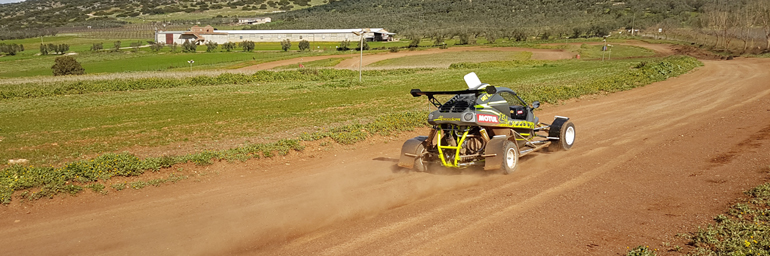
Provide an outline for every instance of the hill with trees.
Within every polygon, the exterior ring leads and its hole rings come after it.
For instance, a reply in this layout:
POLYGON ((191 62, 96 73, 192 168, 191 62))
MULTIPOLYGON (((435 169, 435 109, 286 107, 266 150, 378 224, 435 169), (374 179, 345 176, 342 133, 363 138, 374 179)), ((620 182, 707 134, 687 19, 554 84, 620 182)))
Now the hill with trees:
POLYGON ((273 15, 273 23, 253 26, 254 29, 301 29, 324 28, 383 27, 403 35, 418 35, 440 37, 466 33, 514 37, 537 36, 543 37, 560 36, 600 36, 617 29, 634 25, 642 27, 664 22, 679 24, 690 24, 708 0, 611 0, 607 1, 587 0, 487 0, 483 1, 463 0, 332 0, 329 4, 273 15))
MULTIPOLYGON (((139 17, 172 13, 190 13, 190 20, 200 19, 200 14, 210 11, 226 10, 253 11, 255 16, 257 12, 286 11, 312 6, 311 0, 210 0, 206 1, 190 0, 71 0, 64 1, 54 0, 27 0, 20 3, 0 4, 0 39, 8 39, 25 38, 55 34, 59 27, 92 27, 96 28, 113 27, 120 27, 128 23, 123 19, 133 17, 139 17)), ((227 24, 233 19, 226 19, 227 24)), ((315 5, 322 3, 316 0, 315 5)))

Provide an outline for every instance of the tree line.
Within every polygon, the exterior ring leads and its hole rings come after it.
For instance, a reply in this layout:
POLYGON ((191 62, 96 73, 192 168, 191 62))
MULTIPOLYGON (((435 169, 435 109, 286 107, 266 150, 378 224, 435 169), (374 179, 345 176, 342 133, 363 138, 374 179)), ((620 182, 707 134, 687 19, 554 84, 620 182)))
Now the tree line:
POLYGON ((532 37, 547 38, 582 37, 603 36, 620 28, 645 27, 669 20, 679 24, 691 23, 709 0, 634 0, 622 1, 570 0, 557 1, 525 0, 512 1, 500 0, 475 1, 469 0, 427 0, 421 1, 399 0, 337 0, 326 4, 279 14, 272 16, 274 22, 252 26, 248 29, 305 29, 334 28, 385 28, 408 38, 427 37, 439 41, 453 37, 460 37, 461 41, 465 42, 479 36, 525 40, 532 37))

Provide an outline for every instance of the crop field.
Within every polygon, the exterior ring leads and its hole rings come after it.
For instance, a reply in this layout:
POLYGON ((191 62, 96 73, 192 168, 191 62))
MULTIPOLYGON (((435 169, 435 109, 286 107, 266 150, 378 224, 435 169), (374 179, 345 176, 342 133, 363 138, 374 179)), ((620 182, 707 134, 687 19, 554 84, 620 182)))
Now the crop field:
POLYGON ((410 56, 384 60, 368 65, 368 67, 447 67, 453 63, 464 62, 508 61, 517 60, 528 60, 531 56, 531 52, 508 52, 486 51, 473 51, 471 52, 457 52, 433 54, 425 56, 410 56))
MULTIPOLYGON (((306 68, 326 68, 333 67, 340 63, 343 60, 347 58, 330 58, 328 59, 319 60, 315 61, 311 61, 302 63, 302 65, 306 68)), ((283 69, 295 69, 299 68, 299 64, 290 64, 292 65, 279 66, 281 67, 273 68, 278 70, 283 69)))

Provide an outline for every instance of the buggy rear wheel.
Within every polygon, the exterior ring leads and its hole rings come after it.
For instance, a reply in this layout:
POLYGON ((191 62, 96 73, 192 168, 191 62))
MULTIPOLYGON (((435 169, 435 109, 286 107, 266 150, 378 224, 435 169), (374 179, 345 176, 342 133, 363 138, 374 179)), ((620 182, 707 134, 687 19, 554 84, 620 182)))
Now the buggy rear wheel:
POLYGON ((575 127, 573 123, 568 121, 568 122, 562 124, 559 128, 559 135, 558 140, 553 140, 549 147, 549 151, 553 152, 561 150, 569 150, 573 146, 575 141, 576 135, 575 127))
POLYGON ((503 160, 502 167, 503 173, 507 175, 512 173, 516 170, 518 166, 519 156, 519 152, 518 148, 516 144, 510 141, 506 141, 503 145, 504 148, 503 153, 503 160))
POLYGON ((427 172, 428 170, 428 163, 424 161, 424 155, 426 152, 425 146, 421 144, 417 147, 416 151, 418 155, 415 159, 414 161, 413 170, 419 172, 427 172))

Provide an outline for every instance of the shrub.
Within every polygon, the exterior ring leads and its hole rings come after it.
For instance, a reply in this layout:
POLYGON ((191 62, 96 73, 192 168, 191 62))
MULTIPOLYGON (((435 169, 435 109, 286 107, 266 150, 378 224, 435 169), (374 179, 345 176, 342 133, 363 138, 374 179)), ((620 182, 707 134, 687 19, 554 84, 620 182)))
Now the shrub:
POLYGON ((176 52, 178 47, 178 43, 175 42, 172 44, 168 46, 172 49, 170 50, 175 53, 176 52))
POLYGON ((240 43, 242 48, 244 52, 251 52, 255 47, 255 43, 251 41, 244 41, 240 43))
POLYGON ((197 45, 193 42, 188 41, 190 40, 185 40, 185 41, 182 46, 182 51, 185 52, 196 52, 197 49, 197 45))
POLYGON ((4 53, 7 55, 15 55, 17 52, 24 51, 23 45, 15 44, 8 44, 0 43, 0 53, 4 53))
POLYGON ((310 50, 310 45, 309 41, 305 40, 303 40, 299 42, 298 46, 300 51, 310 50))
POLYGON ((340 42, 340 46, 336 49, 339 51, 345 51, 350 50, 350 41, 346 39, 347 40, 343 40, 345 41, 340 42))
POLYGON ((113 44, 113 51, 118 52, 120 50, 121 46, 121 41, 115 41, 113 44))
POLYGON ((222 45, 222 48, 226 50, 228 52, 229 52, 235 48, 236 46, 236 44, 232 42, 227 42, 222 45))
POLYGON ((410 42, 408 46, 410 48, 414 48, 419 47, 421 40, 419 37, 414 37, 410 42))
MULTIPOLYGON (((370 46, 369 46, 367 41, 365 40, 363 40, 363 50, 369 50, 370 48, 370 46)), ((356 50, 360 51, 362 48, 362 42, 360 41, 358 41, 358 46, 357 44, 356 50)))
POLYGON ((286 40, 281 41, 281 47, 283 51, 288 51, 291 47, 291 43, 289 39, 284 39, 286 40))
POLYGON ((206 51, 208 52, 212 52, 218 48, 218 43, 212 41, 208 41, 206 44, 207 48, 206 51))
POLYGON ((54 76, 71 75, 81 75, 85 73, 80 63, 73 58, 69 56, 64 56, 62 57, 58 57, 55 59, 55 63, 52 67, 53 72, 54 76))
POLYGON ((398 47, 391 47, 390 46, 389 51, 393 53, 399 52, 400 48, 398 47))
POLYGON ((165 44, 163 43, 153 43, 155 44, 151 44, 150 47, 153 52, 158 52, 162 50, 164 48, 165 44))
POLYGON ((103 48, 103 43, 95 43, 92 45, 90 50, 94 52, 101 51, 103 48))

